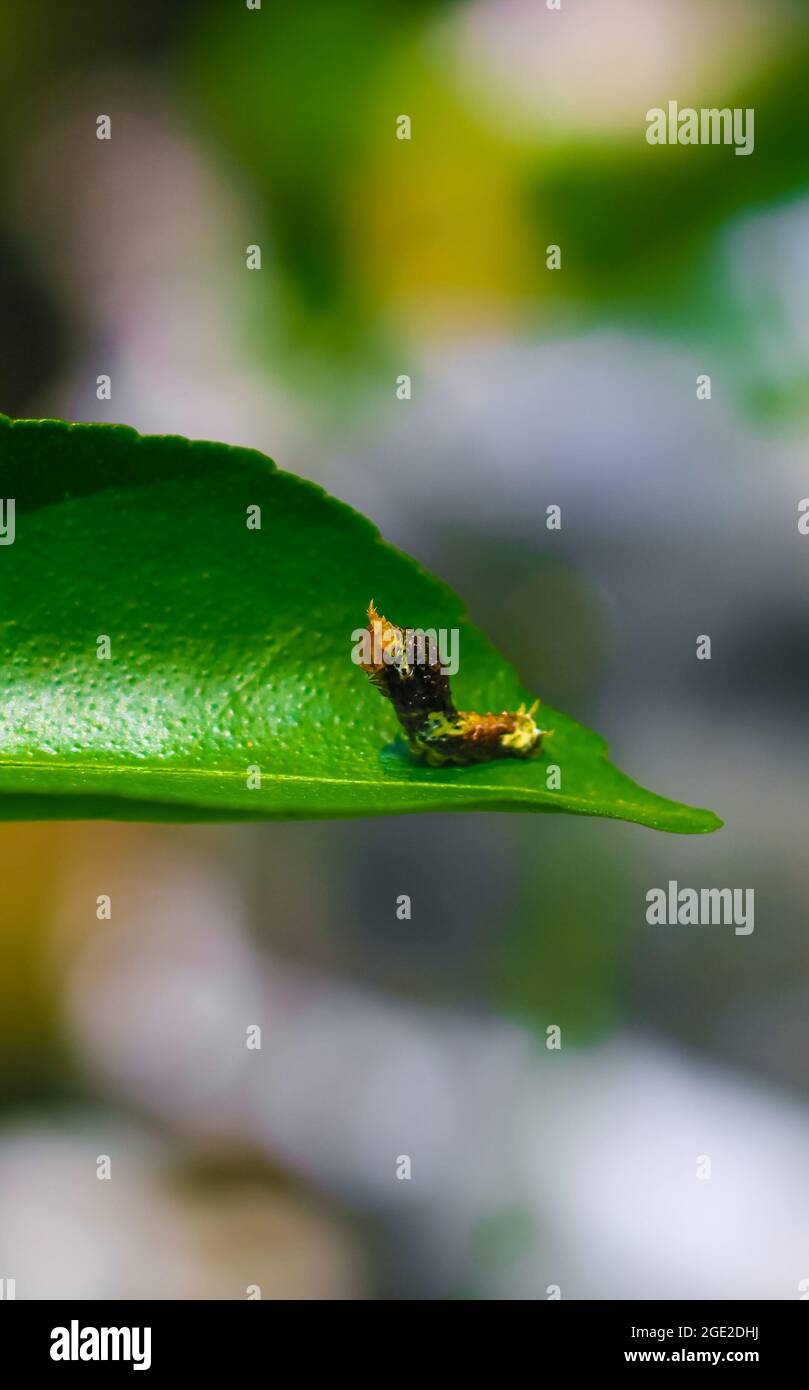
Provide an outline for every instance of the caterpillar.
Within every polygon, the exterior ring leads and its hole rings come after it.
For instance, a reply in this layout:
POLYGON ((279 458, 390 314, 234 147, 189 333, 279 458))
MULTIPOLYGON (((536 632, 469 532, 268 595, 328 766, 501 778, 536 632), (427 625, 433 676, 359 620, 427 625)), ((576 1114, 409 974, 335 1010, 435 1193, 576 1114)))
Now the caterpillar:
POLYGON ((366 631, 372 640, 364 649, 369 659, 358 662, 379 692, 390 701, 414 755, 432 767, 450 765, 465 766, 508 757, 526 759, 540 752, 543 738, 553 732, 540 729, 534 719, 539 703, 538 699, 528 710, 522 704, 517 711, 481 714, 457 710, 451 694, 449 676, 433 653, 429 660, 421 643, 421 659, 412 660, 414 630, 401 628, 378 613, 372 599, 367 611, 368 625, 366 631))

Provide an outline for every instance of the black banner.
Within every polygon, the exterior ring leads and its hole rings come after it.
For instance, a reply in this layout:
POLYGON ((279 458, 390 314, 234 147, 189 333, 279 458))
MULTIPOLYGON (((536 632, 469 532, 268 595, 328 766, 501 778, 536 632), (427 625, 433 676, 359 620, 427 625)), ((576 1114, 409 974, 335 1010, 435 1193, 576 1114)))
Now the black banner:
POLYGON ((271 1377, 294 1355, 303 1370, 311 1364, 313 1350, 321 1345, 335 1375, 350 1362, 361 1365, 372 1355, 379 1371, 383 1339, 395 1361, 398 1380, 411 1358, 414 1375, 424 1370, 426 1347, 417 1330, 437 1338, 435 1359, 441 1363, 442 1333, 451 1332, 452 1361, 464 1362, 464 1351, 478 1353, 481 1333, 502 1339, 505 1318, 515 1334, 531 1337, 537 1373, 591 1370, 609 1374, 637 1368, 754 1367, 770 1375, 793 1361, 800 1364, 807 1335, 806 1312, 799 1303, 704 1302, 541 1302, 476 1306, 474 1326, 466 1324, 461 1302, 446 1303, 437 1322, 434 1305, 424 1314, 394 1312, 388 1304, 372 1312, 362 1303, 340 1304, 341 1336, 312 1340, 313 1329, 337 1330, 329 1307, 319 1303, 52 1302, 0 1304, 0 1332, 3 1369, 14 1365, 31 1374, 56 1376, 142 1375, 154 1380, 179 1371, 213 1375, 259 1366, 271 1377), (380 1344, 368 1335, 372 1326, 380 1344))

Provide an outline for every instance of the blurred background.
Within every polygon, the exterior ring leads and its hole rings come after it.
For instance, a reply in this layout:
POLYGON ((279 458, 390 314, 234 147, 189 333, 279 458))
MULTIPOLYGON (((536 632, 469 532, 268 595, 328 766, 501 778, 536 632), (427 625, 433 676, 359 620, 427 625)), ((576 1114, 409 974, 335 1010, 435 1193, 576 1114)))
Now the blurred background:
POLYGON ((809 949, 804 882, 809 789, 800 747, 807 695, 807 539, 798 533, 798 502, 809 493, 809 12, 786 0, 564 0, 559 12, 536 0, 273 0, 254 12, 239 0, 3 2, 0 8, 0 411, 103 421, 256 447, 369 514, 386 535, 454 586, 543 700, 604 733, 617 763, 645 785, 724 816, 716 836, 684 838, 573 817, 472 815, 217 828, 91 824, 0 825, 0 1278, 15 1278, 17 1298, 289 1298, 798 1298, 809 1273, 809 949), (754 107, 756 149, 744 159, 725 146, 650 148, 645 141, 647 108, 682 105, 754 107), (645 925, 645 893, 667 883, 755 889, 755 931, 645 925), (712 661, 696 660, 697 635, 712 636, 712 661), (545 529, 547 505, 562 506, 562 530, 545 529), (97 115, 111 115, 112 140, 96 140, 97 115), (112 376, 112 400, 96 399, 98 374, 112 376), (112 920, 96 919, 97 895, 111 895, 112 920), (712 400, 695 395, 700 373, 712 376, 712 400), (246 1049, 245 1028, 258 1024, 262 1049, 246 1049), (395 915, 400 893, 412 897, 412 919, 395 915), (111 1157, 112 1180, 97 1179, 98 1155, 111 1157), (398 116, 411 117, 412 139, 396 139, 398 116), (261 270, 245 268, 250 245, 261 246, 261 270), (561 247, 561 269, 547 269, 547 246, 561 247), (412 377, 412 399, 395 394, 401 373, 412 377))

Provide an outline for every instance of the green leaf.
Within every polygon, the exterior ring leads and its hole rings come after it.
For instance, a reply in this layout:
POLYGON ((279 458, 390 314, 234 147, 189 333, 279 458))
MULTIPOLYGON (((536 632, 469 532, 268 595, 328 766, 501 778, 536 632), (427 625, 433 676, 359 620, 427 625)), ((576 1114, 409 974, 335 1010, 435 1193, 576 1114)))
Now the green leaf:
POLYGON ((304 818, 454 810, 553 810, 618 818, 673 832, 698 833, 718 828, 718 817, 645 792, 607 761, 604 741, 560 713, 541 708, 543 726, 555 730, 538 760, 500 760, 468 768, 433 769, 416 764, 402 745, 394 713, 351 659, 351 633, 363 625, 369 599, 403 625, 460 629, 460 669, 452 688, 460 708, 501 711, 534 697, 466 616, 456 594, 385 542, 367 519, 253 451, 174 437, 142 437, 127 427, 0 419, 0 494, 15 499, 15 535, 0 546, 0 818, 12 819, 61 817, 169 820, 304 818), (561 790, 546 790, 546 768, 551 761, 561 767, 561 790), (261 507, 261 529, 247 528, 247 508, 261 507), (111 659, 99 659, 98 637, 110 637, 111 659), (248 768, 260 768, 261 787, 248 788, 248 768))

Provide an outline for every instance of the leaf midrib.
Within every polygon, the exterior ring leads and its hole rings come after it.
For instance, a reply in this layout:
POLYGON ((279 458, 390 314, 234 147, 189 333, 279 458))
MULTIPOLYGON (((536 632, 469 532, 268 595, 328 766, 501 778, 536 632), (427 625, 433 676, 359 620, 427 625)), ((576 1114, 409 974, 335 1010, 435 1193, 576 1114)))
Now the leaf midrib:
MULTIPOLYGON (((553 798, 543 796, 536 790, 518 786, 477 783, 444 783, 433 780, 405 781, 385 779, 337 778, 305 774, 289 774, 261 771, 262 783, 303 783, 314 786, 325 785, 372 788, 376 790, 395 788, 412 792, 416 789, 429 792, 448 791, 457 794, 460 790, 475 793, 481 791, 490 792, 509 799, 517 799, 537 805, 553 805, 553 798)), ((90 763, 69 764, 69 770, 80 774, 111 773, 178 780, 204 778, 244 780, 244 770, 188 769, 168 768, 162 769, 90 763)), ((44 762, 0 760, 0 774, 6 769, 29 769, 64 774, 66 767, 44 762)), ((582 808, 585 813, 593 814, 594 804, 591 799, 568 795, 560 809, 565 810, 574 805, 582 808)), ((612 804, 628 808, 640 804, 617 797, 612 804)), ((676 817, 680 815, 674 803, 667 813, 676 817)), ((11 794, 0 789, 0 797, 11 794)), ((687 821, 690 816, 682 815, 687 821)))

